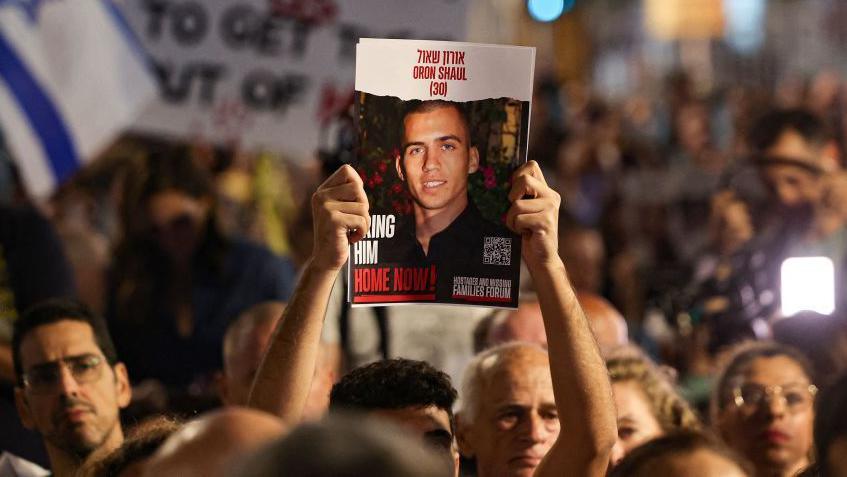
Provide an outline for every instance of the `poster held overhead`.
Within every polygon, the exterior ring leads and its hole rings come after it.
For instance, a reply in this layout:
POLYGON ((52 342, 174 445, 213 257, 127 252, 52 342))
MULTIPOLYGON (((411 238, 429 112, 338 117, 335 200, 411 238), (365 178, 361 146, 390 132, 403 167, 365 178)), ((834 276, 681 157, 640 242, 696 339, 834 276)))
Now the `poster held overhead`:
POLYGON ((371 226, 365 239, 351 246, 348 297, 353 306, 416 303, 435 303, 503 307, 517 307, 520 264, 520 238, 504 226, 512 171, 525 162, 535 53, 533 48, 435 41, 361 39, 357 47, 356 80, 356 168, 364 182, 370 206, 371 226))

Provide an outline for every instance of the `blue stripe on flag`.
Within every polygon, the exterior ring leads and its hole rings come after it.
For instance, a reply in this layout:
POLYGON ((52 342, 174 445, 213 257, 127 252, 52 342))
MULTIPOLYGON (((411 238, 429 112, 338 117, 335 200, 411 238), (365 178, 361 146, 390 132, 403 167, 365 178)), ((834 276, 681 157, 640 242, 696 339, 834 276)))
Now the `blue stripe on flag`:
MULTIPOLYGON (((2 34, 0 34, 0 76, 7 84, 11 93, 26 116, 33 130, 40 140, 57 183, 64 181, 79 168, 79 161, 73 140, 59 112, 51 100, 2 34)), ((31 158, 17 158, 21 160, 31 160, 31 158)))
POLYGON ((132 49, 138 60, 146 67, 148 71, 153 71, 153 65, 151 59, 142 44, 138 37, 127 21, 125 17, 112 0, 101 0, 106 10, 112 18, 116 27, 120 31, 129 47, 132 49))

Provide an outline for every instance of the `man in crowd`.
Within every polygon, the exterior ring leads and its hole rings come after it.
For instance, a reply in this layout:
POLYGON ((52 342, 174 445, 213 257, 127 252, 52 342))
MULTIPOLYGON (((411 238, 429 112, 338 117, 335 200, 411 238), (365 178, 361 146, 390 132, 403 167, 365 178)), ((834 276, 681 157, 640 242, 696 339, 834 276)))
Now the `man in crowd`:
MULTIPOLYGON (((497 345, 515 341, 534 343, 546 349, 548 345, 541 308, 535 299, 521 300, 517 310, 504 310, 496 312, 488 321, 481 321, 479 326, 483 328, 474 332, 482 334, 477 352, 497 345)), ((600 296, 589 292, 577 292, 577 299, 588 321, 600 349, 604 355, 611 350, 628 343, 628 327, 622 315, 606 300, 600 296)))
MULTIPOLYGON (((615 414, 608 377, 587 321, 578 304, 557 251, 557 226, 560 198, 546 183, 537 164, 531 161, 515 172, 509 198, 512 203, 506 218, 508 227, 522 237, 522 254, 536 286, 548 338, 549 354, 528 354, 526 359, 532 375, 503 382, 496 408, 480 410, 480 416, 486 412, 513 413, 510 435, 524 433, 528 425, 533 429, 543 411, 546 420, 561 419, 568 431, 564 433, 555 432, 548 450, 541 460, 520 453, 521 465, 514 467, 494 453, 476 451, 478 475, 484 477, 514 470, 516 475, 604 475, 616 437, 615 414), (548 363, 541 367, 541 356, 548 356, 548 363), (549 372, 549 383, 543 378, 549 372)), ((314 255, 307 263, 296 291, 285 313, 258 373, 250 398, 251 405, 278 415, 288 422, 298 421, 307 398, 317 355, 325 309, 334 280, 347 258, 350 244, 362 239, 369 226, 368 204, 361 179, 350 166, 344 166, 322 184, 312 198, 316 241, 314 255)), ((498 429, 490 429, 487 439, 498 443, 498 429)), ((483 429, 469 427, 467 435, 484 435, 483 429)), ((468 442, 476 442, 474 449, 483 449, 484 443, 469 437, 468 442)), ((525 439, 518 438, 510 441, 525 447, 525 439)), ((511 453, 517 447, 507 446, 504 451, 511 453)))
POLYGON ((48 453, 53 473, 58 477, 71 476, 92 456, 106 453, 120 446, 124 439, 118 411, 129 404, 131 393, 126 367, 118 361, 115 350, 104 321, 79 304, 63 301, 48 301, 30 309, 15 322, 13 337, 13 359, 17 382, 15 394, 17 408, 23 424, 41 434, 48 453))
POLYGON ((22 312, 37 303, 50 298, 70 298, 76 296, 73 270, 69 263, 59 237, 50 222, 33 207, 11 207, 0 204, 0 430, 0 448, 46 465, 47 457, 41 448, 39 436, 22 428, 14 405, 14 384, 15 380, 11 346, 13 323, 22 312))
POLYGON ((492 348, 476 356, 468 366, 462 384, 462 401, 457 417, 458 434, 462 455, 475 458, 478 476, 531 476, 555 443, 560 433, 560 424, 547 353, 539 346, 524 342, 513 342, 492 348))
MULTIPOLYGON (((243 312, 228 328, 224 336, 223 349, 223 371, 217 376, 218 391, 223 404, 233 406, 242 406, 247 404, 249 391, 274 330, 285 308, 285 303, 271 301, 258 304, 243 312)), ((329 393, 335 378, 333 346, 322 342, 309 397, 304 412, 304 419, 318 419, 326 412, 329 402, 329 393)))
POLYGON ((449 460, 457 477, 459 469, 459 456, 454 436, 453 406, 458 394, 451 384, 450 377, 425 362, 405 359, 393 359, 373 363, 353 370, 342 378, 333 388, 330 397, 330 411, 346 410, 362 412, 392 421, 419 436, 449 460))

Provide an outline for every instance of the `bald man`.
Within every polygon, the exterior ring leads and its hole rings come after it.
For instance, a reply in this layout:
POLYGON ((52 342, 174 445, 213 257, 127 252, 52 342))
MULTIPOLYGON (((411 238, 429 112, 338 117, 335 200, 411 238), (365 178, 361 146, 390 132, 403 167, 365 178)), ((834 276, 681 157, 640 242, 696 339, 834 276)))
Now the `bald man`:
POLYGON ((596 294, 589 292, 577 292, 577 299, 589 320, 592 331, 603 354, 615 348, 628 343, 628 329, 627 324, 621 313, 606 299, 596 294))
MULTIPOLYGON (((277 301, 269 301, 255 305, 244 312, 229 327, 224 337, 223 350, 223 358, 224 368, 218 378, 218 390, 220 398, 225 405, 247 405, 249 391, 274 330, 285 309, 285 303, 277 301)), ((305 419, 318 419, 325 413, 328 407, 330 390, 335 380, 335 373, 332 356, 332 346, 321 343, 309 397, 303 412, 305 419)))
POLYGON ((188 423, 168 438, 150 460, 145 464, 143 477, 156 477, 173 475, 183 477, 212 477, 223 476, 244 455, 254 451, 284 434, 287 428, 281 420, 267 413, 245 408, 231 407, 206 414, 195 420, 188 423))
MULTIPOLYGON (((536 299, 520 302, 518 309, 514 311, 497 311, 489 323, 481 324, 488 327, 484 349, 509 342, 518 341, 533 343, 547 349, 547 338, 540 306, 536 299)), ((598 295, 588 292, 576 292, 577 299, 589 321, 590 327, 603 354, 628 342, 628 331, 626 322, 621 314, 606 300, 598 295)))

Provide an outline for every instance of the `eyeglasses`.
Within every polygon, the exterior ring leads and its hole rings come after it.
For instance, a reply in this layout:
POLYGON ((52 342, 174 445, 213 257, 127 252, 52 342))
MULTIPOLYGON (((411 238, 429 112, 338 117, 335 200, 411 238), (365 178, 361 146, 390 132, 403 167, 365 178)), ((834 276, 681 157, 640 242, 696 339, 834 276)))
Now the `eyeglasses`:
POLYGON ((101 378, 103 357, 92 354, 85 354, 78 356, 66 357, 58 360, 36 365, 23 373, 22 380, 25 387, 35 394, 44 394, 53 391, 62 380, 62 366, 67 367, 77 384, 83 384, 95 381, 101 378))
POLYGON ((778 397, 782 400, 782 404, 792 413, 800 412, 809 409, 812 405, 818 388, 813 385, 792 384, 784 386, 764 386, 752 383, 746 383, 733 389, 734 404, 739 408, 750 411, 757 409, 765 402, 778 397))

